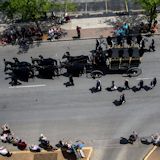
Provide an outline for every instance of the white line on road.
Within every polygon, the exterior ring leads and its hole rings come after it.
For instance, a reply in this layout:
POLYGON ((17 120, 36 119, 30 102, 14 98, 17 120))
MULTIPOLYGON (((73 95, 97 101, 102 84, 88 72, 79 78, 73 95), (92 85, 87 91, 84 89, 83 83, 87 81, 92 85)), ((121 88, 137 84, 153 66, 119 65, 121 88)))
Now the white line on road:
POLYGON ((135 80, 140 80, 145 79, 143 80, 148 79, 154 79, 152 78, 138 78, 135 80))
POLYGON ((32 85, 20 86, 11 86, 8 88, 30 88, 39 87, 43 87, 47 85, 45 84, 41 84, 37 85, 32 85))
MULTIPOLYGON (((142 80, 149 79, 153 79, 155 77, 147 77, 145 78, 138 78, 135 80, 142 80)), ((156 79, 160 79, 160 77, 156 77, 156 79)))

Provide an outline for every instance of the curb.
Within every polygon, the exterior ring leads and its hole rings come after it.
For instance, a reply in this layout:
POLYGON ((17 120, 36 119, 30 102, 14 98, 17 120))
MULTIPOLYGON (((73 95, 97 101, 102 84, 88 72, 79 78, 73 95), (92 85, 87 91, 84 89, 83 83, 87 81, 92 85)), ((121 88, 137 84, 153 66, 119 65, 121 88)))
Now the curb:
POLYGON ((155 146, 144 156, 143 160, 147 160, 154 151, 156 150, 157 146, 155 146))
MULTIPOLYGON (((74 38, 70 39, 62 39, 50 41, 51 40, 45 40, 37 41, 33 41, 33 43, 44 43, 55 42, 72 41, 85 40, 89 40, 96 39, 100 38, 101 35, 97 36, 99 37, 86 37, 78 39, 72 39, 74 38)), ((145 36, 160 36, 160 33, 156 33, 152 34, 149 33, 145 34, 145 33, 140 35, 145 36)), ((1 45, 1 43, 0 46, 3 46, 1 47, 12 45, 12 44, 1 45)), ((139 34, 132 34, 132 36, 136 36, 139 34)), ((102 38, 106 38, 108 37, 104 37, 102 38)))
MULTIPOLYGON (((56 159, 54 158, 52 159, 56 160, 65 160, 65 158, 62 153, 61 150, 62 149, 57 149, 59 150, 51 151, 41 150, 41 152, 32 152, 28 150, 20 151, 12 151, 10 152, 14 154, 12 155, 16 157, 13 157, 13 159, 15 158, 16 160, 20 160, 22 155, 24 156, 22 157, 26 160, 31 160, 35 159, 32 157, 36 156, 40 156, 38 155, 44 156, 40 158, 43 158, 43 160, 45 155, 53 155, 51 156, 55 155, 56 157, 56 159)), ((90 160, 92 155, 93 149, 92 147, 83 147, 83 149, 82 149, 84 153, 85 157, 83 158, 80 159, 86 160, 90 160)), ((4 157, 0 157, 0 160, 6 160, 6 158, 4 157)))

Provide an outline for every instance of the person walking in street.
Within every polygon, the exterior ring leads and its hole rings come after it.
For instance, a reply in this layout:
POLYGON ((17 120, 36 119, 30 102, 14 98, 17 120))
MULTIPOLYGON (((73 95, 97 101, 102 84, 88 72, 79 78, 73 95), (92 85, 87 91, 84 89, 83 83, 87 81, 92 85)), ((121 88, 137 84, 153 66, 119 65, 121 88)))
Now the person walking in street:
POLYGON ((112 81, 112 83, 111 87, 110 87, 112 91, 115 90, 117 90, 117 86, 116 86, 114 81, 112 81))
POLYGON ((154 76, 153 81, 152 79, 150 86, 151 84, 151 88, 154 88, 156 86, 157 82, 156 76, 155 78, 154 76))
POLYGON ((99 39, 96 39, 96 49, 95 50, 97 51, 99 47, 100 44, 99 39))
POLYGON ((129 82, 127 78, 124 83, 124 89, 127 89, 125 90, 130 89, 129 82))
POLYGON ((77 38, 81 38, 81 27, 77 26, 76 28, 77 34, 77 38))
POLYGON ((96 87, 95 86, 95 91, 101 91, 102 89, 101 81, 99 80, 97 80, 96 87))
POLYGON ((140 80, 138 86, 139 84, 139 90, 141 90, 144 86, 144 81, 142 80, 140 80))
POLYGON ((69 82, 71 86, 74 86, 73 76, 71 74, 69 77, 69 82))
POLYGON ((69 81, 63 84, 67 87, 74 86, 74 82, 73 77, 71 74, 69 77, 69 81))
POLYGON ((152 49, 153 53, 155 50, 155 42, 153 38, 151 44, 149 47, 149 51, 150 53, 152 49))
POLYGON ((120 96, 120 100, 119 100, 121 104, 125 103, 126 102, 125 95, 126 94, 123 94, 120 96))

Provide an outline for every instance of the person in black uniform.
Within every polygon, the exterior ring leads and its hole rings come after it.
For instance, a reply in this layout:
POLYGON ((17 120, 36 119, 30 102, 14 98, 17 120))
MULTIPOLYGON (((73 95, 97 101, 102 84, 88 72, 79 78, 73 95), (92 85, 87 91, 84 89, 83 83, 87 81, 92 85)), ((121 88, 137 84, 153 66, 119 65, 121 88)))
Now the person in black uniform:
POLYGON ((120 96, 120 100, 119 100, 121 104, 125 103, 126 102, 125 95, 126 94, 123 94, 120 96))
POLYGON ((151 52, 151 49, 154 53, 155 49, 155 42, 153 38, 151 44, 149 48, 149 52, 151 52))
POLYGON ((99 40, 97 38, 96 40, 96 49, 94 50, 98 50, 98 48, 100 44, 99 40))
POLYGON ((130 82, 126 79, 124 83, 124 89, 130 89, 129 83, 130 82))
POLYGON ((69 76, 69 82, 71 86, 74 86, 73 76, 71 76, 73 75, 69 76))
POLYGON ((69 77, 69 81, 63 84, 67 87, 72 86, 74 86, 74 82, 73 77, 71 74, 69 77))
POLYGON ((157 80, 155 76, 151 82, 151 87, 154 88, 156 86, 157 82, 157 80))
POLYGON ((142 80, 140 80, 138 86, 139 84, 139 90, 143 88, 144 86, 144 81, 142 80))

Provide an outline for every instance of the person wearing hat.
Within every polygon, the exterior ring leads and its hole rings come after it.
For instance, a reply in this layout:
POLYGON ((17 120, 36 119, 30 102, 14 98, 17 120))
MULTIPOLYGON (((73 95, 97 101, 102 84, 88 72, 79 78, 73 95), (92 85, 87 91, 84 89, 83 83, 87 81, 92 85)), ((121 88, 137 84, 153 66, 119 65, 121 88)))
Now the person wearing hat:
POLYGON ((144 86, 144 81, 142 80, 140 80, 138 86, 139 84, 139 90, 143 88, 144 86))
POLYGON ((124 85, 124 89, 130 89, 129 83, 128 79, 125 79, 124 85))
POLYGON ((157 80, 155 76, 151 82, 151 87, 154 88, 156 86, 157 82, 157 80))

